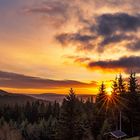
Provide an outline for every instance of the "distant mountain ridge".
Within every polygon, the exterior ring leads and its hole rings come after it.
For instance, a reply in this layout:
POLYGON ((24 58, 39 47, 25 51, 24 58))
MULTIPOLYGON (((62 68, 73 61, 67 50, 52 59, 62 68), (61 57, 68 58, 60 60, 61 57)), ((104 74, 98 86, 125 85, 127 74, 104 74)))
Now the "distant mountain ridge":
MULTIPOLYGON (((2 90, 0 90, 0 105, 9 104, 9 105, 13 104, 17 104, 15 103, 20 104, 24 104, 28 102, 31 102, 39 100, 39 99, 33 97, 23 94, 10 93, 6 91, 2 90)), ((41 100, 40 101, 46 102, 48 101, 41 100)))
POLYGON ((10 94, 8 92, 1 89, 0 90, 0 96, 10 94))
MULTIPOLYGON (((22 94, 10 93, 6 91, 0 89, 0 104, 16 104, 14 103, 23 104, 27 102, 27 101, 32 102, 38 100, 45 102, 52 102, 56 101, 57 102, 62 103, 64 99, 67 95, 65 94, 50 93, 34 94, 22 94)), ((79 96, 77 97, 81 99, 82 98, 83 100, 87 100, 87 99, 92 97, 93 99, 94 101, 94 99, 96 96, 96 95, 80 94, 76 96, 79 96)))

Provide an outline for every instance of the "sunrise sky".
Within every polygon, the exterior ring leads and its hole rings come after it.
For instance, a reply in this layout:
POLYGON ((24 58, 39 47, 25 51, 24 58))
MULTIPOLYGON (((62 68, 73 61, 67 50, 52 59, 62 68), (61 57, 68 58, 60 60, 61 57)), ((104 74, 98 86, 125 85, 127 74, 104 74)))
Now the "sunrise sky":
POLYGON ((110 80, 114 79, 117 74, 122 73, 125 78, 131 70, 136 71, 138 76, 140 72, 140 4, 140 0, 0 0, 0 78, 0 88, 11 92, 26 93, 44 93, 48 92, 59 93, 67 93, 69 88, 73 87, 77 93, 88 94, 97 94, 98 86, 102 81, 105 81, 107 85, 110 85, 110 80))

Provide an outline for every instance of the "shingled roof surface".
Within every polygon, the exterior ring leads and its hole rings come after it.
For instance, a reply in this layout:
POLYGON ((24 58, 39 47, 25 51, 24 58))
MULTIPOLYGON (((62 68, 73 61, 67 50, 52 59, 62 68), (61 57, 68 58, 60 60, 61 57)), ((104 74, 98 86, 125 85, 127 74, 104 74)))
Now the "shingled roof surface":
POLYGON ((116 138, 121 138, 127 136, 125 133, 119 130, 114 131, 109 133, 116 138))

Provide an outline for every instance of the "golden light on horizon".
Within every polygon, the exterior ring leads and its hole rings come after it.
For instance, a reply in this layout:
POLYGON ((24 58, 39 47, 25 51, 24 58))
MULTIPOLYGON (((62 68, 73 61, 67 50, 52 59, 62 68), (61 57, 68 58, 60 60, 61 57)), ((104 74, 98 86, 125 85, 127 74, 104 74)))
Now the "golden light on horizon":
MULTIPOLYGON (((102 0, 101 1, 95 0, 79 1, 72 0, 72 2, 65 0, 56 0, 52 1, 46 0, 42 1, 34 0, 29 1, 15 0, 12 4, 10 0, 5 1, 7 2, 0 1, 0 13, 4 13, 0 15, 1 20, 0 25, 0 73, 3 79, 9 79, 12 81, 5 80, 1 80, 0 88, 8 89, 9 91, 18 92, 18 93, 23 92, 32 93, 48 92, 65 93, 69 87, 75 88, 78 94, 98 94, 98 83, 101 81, 105 81, 107 86, 107 93, 111 95, 109 80, 114 78, 116 74, 121 73, 127 77, 130 68, 127 64, 132 64, 135 60, 139 64, 140 61, 139 40, 140 35, 139 30, 140 25, 136 24, 139 21, 138 10, 130 1, 125 2, 115 0, 114 2, 102 0), (37 81, 32 77, 37 77, 38 81, 37 81), (95 84, 91 84, 93 80, 95 84), (21 82, 22 77, 24 82, 21 82), (68 87, 69 80, 71 81, 68 87), (13 85, 14 82, 18 85, 13 85), (41 86, 42 82, 44 86, 41 86), (50 7, 44 9, 45 7, 50 7)), ((132 68, 140 72, 140 66, 134 63, 132 68)))
POLYGON ((111 96, 112 94, 112 88, 110 87, 109 86, 106 90, 108 96, 111 96))

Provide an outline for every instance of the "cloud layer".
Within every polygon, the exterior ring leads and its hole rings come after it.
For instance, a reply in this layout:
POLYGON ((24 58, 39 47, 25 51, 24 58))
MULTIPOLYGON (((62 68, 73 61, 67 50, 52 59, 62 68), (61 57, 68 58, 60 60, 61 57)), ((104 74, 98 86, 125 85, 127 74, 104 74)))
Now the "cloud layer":
POLYGON ((109 70, 108 69, 112 70, 119 69, 123 69, 123 71, 127 72, 125 73, 130 73, 131 70, 136 71, 134 72, 140 73, 140 57, 138 56, 131 56, 129 57, 123 57, 117 60, 99 61, 95 62, 97 61, 93 62, 95 61, 89 63, 88 65, 88 69, 89 68, 93 69, 98 67, 100 69, 105 69, 109 70))
MULTIPOLYGON (((87 28, 85 25, 81 30, 76 33, 62 33, 56 36, 56 38, 62 45, 67 46, 67 44, 72 43, 79 49, 82 50, 89 50, 94 49, 96 48, 98 52, 101 52, 105 50, 107 46, 108 45, 113 44, 117 44, 123 41, 129 42, 133 43, 134 41, 137 42, 138 39, 139 41, 139 37, 137 35, 138 30, 139 32, 140 26, 140 15, 130 15, 126 13, 117 13, 113 14, 103 14, 96 17, 95 18, 95 23, 90 23, 87 28), (99 38, 101 38, 100 41, 99 40, 98 42, 99 38)), ((127 49, 135 51, 139 50, 139 48, 136 42, 136 45, 133 45, 137 47, 135 47, 124 45, 124 47, 129 48, 127 49)))
POLYGON ((59 27, 59 20, 62 26, 63 26, 62 30, 58 30, 54 37, 58 43, 60 43, 64 48, 71 47, 76 49, 75 53, 76 53, 77 58, 73 55, 70 59, 74 60, 74 62, 79 63, 87 63, 91 61, 88 65, 88 67, 93 67, 95 66, 101 69, 116 69, 120 68, 127 72, 129 68, 134 69, 139 73, 139 66, 135 64, 139 61, 138 53, 140 50, 140 36, 139 38, 140 24, 139 2, 140 1, 136 0, 135 3, 131 0, 100 0, 102 1, 94 0, 95 1, 90 0, 84 1, 85 0, 78 1, 78 0, 70 2, 66 0, 62 1, 58 0, 49 1, 47 0, 33 7, 28 9, 28 13, 29 12, 36 14, 41 14, 46 16, 49 22, 54 21, 57 23, 53 26, 59 27), (114 60, 114 56, 110 57, 109 62, 108 59, 103 57, 100 61, 95 59, 92 63, 92 52, 95 56, 99 55, 103 55, 108 51, 112 53, 116 53, 117 58, 115 58, 119 60, 114 60), (80 52, 89 53, 90 57, 88 56, 80 57, 80 52), (73 27, 73 25, 77 25, 76 26, 75 30, 67 30, 67 26, 73 27), (117 56, 118 51, 119 55, 117 56))
POLYGON ((119 70, 127 74, 129 71, 134 70, 138 73, 140 73, 140 65, 139 67, 140 59, 140 6, 140 0, 70 0, 11 0, 0 0, 0 50, 1 61, 0 70, 5 70, 0 72, 0 83, 1 87, 20 88, 18 89, 24 88, 29 90, 31 88, 39 89, 46 88, 44 89, 50 88, 79 87, 77 88, 86 87, 94 87, 96 83, 91 83, 79 82, 82 81, 92 81, 93 79, 99 81, 106 79, 113 79, 115 74, 119 70), (52 80, 54 79, 70 79, 68 80, 52 80), (4 71, 11 71, 16 73, 9 73, 4 71), (37 77, 25 76, 27 75, 33 75, 37 77), (110 73, 103 74, 106 70, 110 73), (45 77, 43 79, 38 77, 45 77), (24 75, 17 73, 23 73, 24 75))
POLYGON ((7 88, 20 88, 27 89, 25 88, 30 89, 50 89, 55 88, 53 89, 58 88, 71 88, 69 87, 78 88, 85 88, 94 87, 98 84, 96 82, 88 83, 90 84, 86 83, 72 80, 56 80, 48 79, 44 79, 37 77, 33 77, 20 74, 8 72, 2 71, 0 71, 0 87, 7 88))

